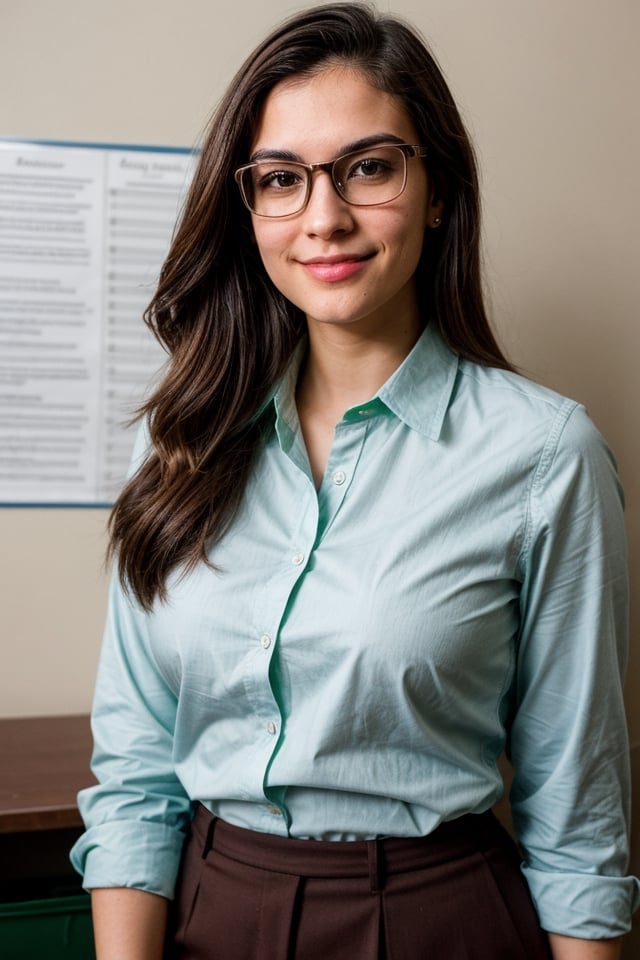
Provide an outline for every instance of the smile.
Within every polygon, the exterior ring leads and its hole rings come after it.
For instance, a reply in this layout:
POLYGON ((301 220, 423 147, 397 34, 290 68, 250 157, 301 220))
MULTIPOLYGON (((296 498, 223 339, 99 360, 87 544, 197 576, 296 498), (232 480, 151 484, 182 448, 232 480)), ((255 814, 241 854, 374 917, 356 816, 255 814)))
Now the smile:
POLYGON ((361 256, 347 256, 341 255, 330 257, 320 257, 305 261, 299 261, 307 273, 316 279, 328 282, 336 282, 347 279, 360 271, 374 254, 368 254, 361 256))

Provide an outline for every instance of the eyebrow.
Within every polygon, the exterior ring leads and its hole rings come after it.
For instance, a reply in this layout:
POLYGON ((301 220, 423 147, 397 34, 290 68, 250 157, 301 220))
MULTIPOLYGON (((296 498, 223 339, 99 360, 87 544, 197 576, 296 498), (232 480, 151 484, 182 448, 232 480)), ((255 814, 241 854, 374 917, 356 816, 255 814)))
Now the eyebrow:
MULTIPOLYGON (((386 133, 378 133, 344 144, 336 155, 336 157, 366 149, 384 143, 393 143, 402 144, 406 141, 394 134, 386 133)), ((285 150, 264 148, 256 151, 251 155, 249 162, 257 162, 265 160, 277 160, 303 163, 301 156, 291 151, 285 150)))

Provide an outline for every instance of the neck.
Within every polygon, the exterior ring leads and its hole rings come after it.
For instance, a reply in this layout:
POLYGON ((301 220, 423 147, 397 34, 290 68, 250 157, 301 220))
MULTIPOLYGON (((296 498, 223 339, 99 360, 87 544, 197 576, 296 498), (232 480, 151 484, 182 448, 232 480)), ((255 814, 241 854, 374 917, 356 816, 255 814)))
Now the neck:
POLYGON ((308 327, 309 339, 309 350, 298 381, 297 396, 298 406, 321 409, 336 422, 348 408, 371 398, 398 368, 415 344, 422 331, 417 324, 391 330, 387 328, 372 335, 370 330, 365 336, 357 330, 310 323, 308 327))

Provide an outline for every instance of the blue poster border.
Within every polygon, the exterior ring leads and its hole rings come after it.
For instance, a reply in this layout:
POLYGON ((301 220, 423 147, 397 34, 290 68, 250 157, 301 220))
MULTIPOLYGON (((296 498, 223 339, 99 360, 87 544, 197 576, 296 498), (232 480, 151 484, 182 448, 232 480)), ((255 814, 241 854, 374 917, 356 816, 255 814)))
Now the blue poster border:
MULTIPOLYGON (((29 145, 51 147, 63 147, 69 149, 89 149, 123 151, 143 153, 191 155, 196 156, 201 152, 196 146, 192 148, 179 146, 112 143, 108 142, 64 140, 0 135, 0 147, 14 145, 29 145)), ((50 510, 70 509, 74 510, 93 509, 111 509, 113 501, 105 501, 77 502, 72 501, 52 502, 42 502, 38 501, 28 502, 0 501, 0 509, 27 510, 37 509, 50 510)))

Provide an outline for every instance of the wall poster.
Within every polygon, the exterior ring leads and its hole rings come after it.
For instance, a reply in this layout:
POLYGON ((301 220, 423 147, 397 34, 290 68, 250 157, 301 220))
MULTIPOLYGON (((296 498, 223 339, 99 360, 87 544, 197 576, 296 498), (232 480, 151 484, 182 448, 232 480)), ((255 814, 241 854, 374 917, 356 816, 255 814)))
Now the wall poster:
POLYGON ((135 429, 125 425, 164 362, 165 355, 141 318, 151 297, 196 160, 193 152, 179 149, 6 140, 0 140, 0 505, 91 505, 112 503, 126 473, 135 429))

